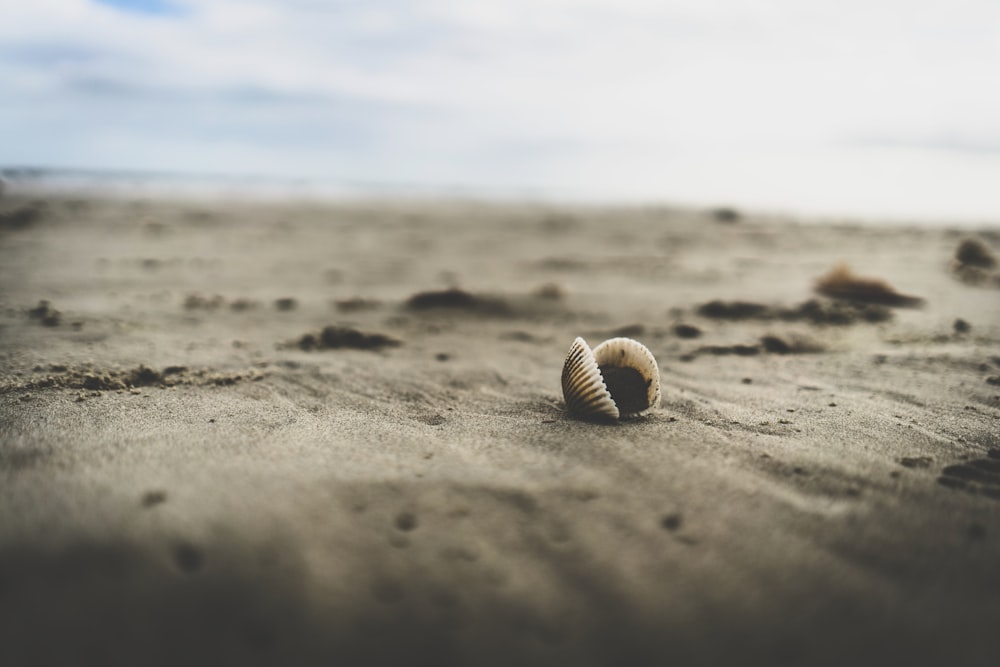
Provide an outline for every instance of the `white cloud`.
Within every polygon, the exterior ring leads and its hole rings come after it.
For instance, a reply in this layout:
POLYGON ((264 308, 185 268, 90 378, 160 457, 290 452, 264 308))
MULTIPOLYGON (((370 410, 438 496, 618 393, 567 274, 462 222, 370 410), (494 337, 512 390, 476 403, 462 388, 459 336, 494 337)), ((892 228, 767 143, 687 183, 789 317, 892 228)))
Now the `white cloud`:
POLYGON ((987 150, 1000 144, 1000 93, 995 84, 995 67, 1000 61, 1000 8, 990 0, 831 0, 799 1, 601 0, 410 0, 321 2, 317 0, 175 0, 180 12, 157 15, 121 11, 92 0, 35 0, 6 7, 0 29, 1 162, 143 167, 276 170, 368 180, 464 180, 477 184, 590 187, 584 165, 597 181, 609 169, 621 173, 681 162, 720 166, 733 156, 802 155, 804 151, 901 144, 987 150))

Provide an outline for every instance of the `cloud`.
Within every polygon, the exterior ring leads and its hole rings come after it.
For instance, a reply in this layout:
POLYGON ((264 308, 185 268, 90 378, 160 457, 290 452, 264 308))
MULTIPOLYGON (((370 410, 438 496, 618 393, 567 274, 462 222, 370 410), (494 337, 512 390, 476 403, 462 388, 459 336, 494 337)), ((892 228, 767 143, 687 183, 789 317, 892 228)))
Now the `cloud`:
POLYGON ((603 178, 606 171, 632 172, 683 161, 770 152, 788 154, 906 137, 911 143, 960 136, 964 147, 981 140, 993 146, 1000 131, 1000 95, 994 82, 1000 47, 995 31, 1000 12, 990 0, 955 0, 951 3, 854 0, 744 2, 739 0, 485 0, 460 4, 446 0, 35 0, 7 7, 0 29, 0 121, 0 161, 175 169, 195 165, 393 180, 450 179, 559 187, 603 178))

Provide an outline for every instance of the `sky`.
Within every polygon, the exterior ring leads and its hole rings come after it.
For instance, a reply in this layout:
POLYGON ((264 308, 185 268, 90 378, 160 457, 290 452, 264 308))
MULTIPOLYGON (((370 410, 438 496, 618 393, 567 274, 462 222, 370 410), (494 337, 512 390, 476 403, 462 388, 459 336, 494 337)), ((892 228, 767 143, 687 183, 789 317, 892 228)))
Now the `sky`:
POLYGON ((320 182, 537 194, 567 198, 718 204, 821 213, 1000 220, 1000 2, 985 0, 334 0, 0 0, 0 165, 258 175, 320 182))

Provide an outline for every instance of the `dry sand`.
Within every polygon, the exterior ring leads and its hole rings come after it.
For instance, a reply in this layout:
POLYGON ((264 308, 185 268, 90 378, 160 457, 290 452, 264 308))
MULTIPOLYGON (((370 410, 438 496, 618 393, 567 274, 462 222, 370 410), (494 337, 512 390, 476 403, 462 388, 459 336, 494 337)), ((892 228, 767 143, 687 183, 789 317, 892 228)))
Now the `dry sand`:
POLYGON ((6 198, 0 206, 0 665, 353 664, 519 665, 756 664, 1000 664, 1000 289, 990 257, 1000 251, 1000 233, 921 228, 803 224, 794 220, 671 209, 582 209, 466 203, 246 203, 52 199, 42 204, 6 198), (564 355, 577 334, 594 344, 622 332, 645 343, 659 359, 663 404, 650 417, 607 427, 565 416, 558 380, 564 355), (839 262, 910 299, 909 308, 837 302, 812 290, 839 262), (956 247, 972 235, 987 258, 956 266, 956 247))

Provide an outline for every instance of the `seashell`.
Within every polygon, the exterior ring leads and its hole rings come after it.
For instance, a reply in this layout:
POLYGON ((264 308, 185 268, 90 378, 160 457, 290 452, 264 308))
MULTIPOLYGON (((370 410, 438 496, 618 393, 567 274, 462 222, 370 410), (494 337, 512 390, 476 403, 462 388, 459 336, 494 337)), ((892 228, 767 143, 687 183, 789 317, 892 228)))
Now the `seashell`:
POLYGON ((644 415, 658 405, 661 397, 658 366, 653 355, 644 345, 632 339, 620 337, 606 340, 592 350, 583 338, 576 337, 564 362, 562 374, 562 386, 567 409, 572 414, 585 419, 611 421, 644 415))
POLYGON ((592 350, 583 338, 577 337, 574 341, 564 363, 562 374, 562 387, 567 409, 570 413, 593 419, 612 421, 618 421, 620 412, 607 387, 592 350))

